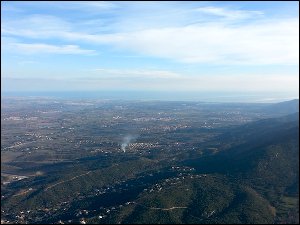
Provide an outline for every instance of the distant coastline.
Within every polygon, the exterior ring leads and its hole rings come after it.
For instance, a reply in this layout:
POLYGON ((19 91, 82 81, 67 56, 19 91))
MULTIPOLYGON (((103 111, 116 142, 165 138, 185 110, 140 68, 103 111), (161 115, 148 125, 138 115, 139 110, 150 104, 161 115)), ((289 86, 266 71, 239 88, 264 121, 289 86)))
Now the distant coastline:
POLYGON ((125 90, 123 91, 80 91, 50 92, 43 91, 37 92, 2 92, 1 95, 3 97, 48 97, 53 98, 76 99, 97 99, 99 98, 109 100, 147 100, 170 101, 192 101, 215 102, 234 102, 257 103, 273 103, 295 99, 297 99, 300 97, 289 93, 255 93, 217 92, 183 92, 149 91, 129 91, 125 90))

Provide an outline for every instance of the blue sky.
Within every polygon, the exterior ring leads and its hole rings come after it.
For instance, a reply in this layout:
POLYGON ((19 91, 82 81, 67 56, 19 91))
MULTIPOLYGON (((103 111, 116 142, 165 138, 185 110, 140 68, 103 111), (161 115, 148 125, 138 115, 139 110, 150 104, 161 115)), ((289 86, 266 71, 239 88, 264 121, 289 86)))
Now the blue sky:
POLYGON ((104 91, 125 90, 170 91, 267 92, 287 93, 298 97, 299 89, 299 2, 293 2, 149 2, 21 2, 1 1, 1 75, 2 91, 104 91))

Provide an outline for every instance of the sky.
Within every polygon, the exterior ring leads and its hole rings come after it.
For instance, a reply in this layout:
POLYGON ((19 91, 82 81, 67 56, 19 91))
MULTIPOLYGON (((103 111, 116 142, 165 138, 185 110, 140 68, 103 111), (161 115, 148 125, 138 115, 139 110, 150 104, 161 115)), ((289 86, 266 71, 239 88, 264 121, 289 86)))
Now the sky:
POLYGON ((270 2, 238 2, 234 1, 220 2, 216 1, 154 2, 113 2, 97 1, 55 2, 51 1, 39 2, 23 2, 1 1, 1 92, 28 91, 51 91, 55 92, 68 91, 135 91, 206 92, 255 93, 281 93, 292 96, 299 96, 299 2, 278 1, 270 2))

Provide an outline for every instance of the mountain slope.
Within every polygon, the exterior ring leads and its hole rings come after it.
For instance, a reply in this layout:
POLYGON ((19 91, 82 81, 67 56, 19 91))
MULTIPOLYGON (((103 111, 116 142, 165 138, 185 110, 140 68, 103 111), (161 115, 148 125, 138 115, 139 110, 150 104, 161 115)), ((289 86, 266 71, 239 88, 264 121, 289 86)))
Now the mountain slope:
POLYGON ((139 224, 143 223, 156 224, 164 224, 168 223, 183 224, 203 224, 208 223, 212 224, 249 223, 272 223, 274 218, 274 212, 268 201, 263 198, 253 189, 242 185, 236 184, 223 176, 213 175, 202 175, 197 177, 183 177, 175 182, 170 182, 166 185, 160 184, 161 189, 143 193, 131 204, 122 208, 120 212, 113 213, 103 220, 92 219, 90 222, 95 223, 118 223, 139 224))
POLYGON ((229 132, 216 138, 228 147, 219 153, 191 160, 185 160, 184 165, 196 168, 196 175, 180 177, 157 183, 151 190, 147 190, 141 193, 132 204, 124 206, 120 211, 113 213, 101 220, 94 218, 89 221, 95 223, 182 223, 225 224, 233 223, 240 224, 267 223, 297 223, 299 215, 298 187, 299 183, 299 113, 277 118, 258 121, 227 131, 229 132))
POLYGON ((295 99, 293 100, 287 101, 274 104, 267 106, 262 109, 263 111, 264 112, 271 115, 285 115, 294 113, 299 112, 299 99, 295 99))
POLYGON ((226 134, 219 136, 218 140, 225 144, 227 147, 217 154, 186 161, 185 165, 197 167, 198 172, 205 173, 219 173, 233 178, 254 189, 270 202, 278 211, 276 221, 283 221, 296 222, 299 215, 299 200, 297 201, 299 193, 297 187, 299 187, 299 113, 295 113, 284 117, 259 121, 236 128, 226 134), (292 198, 293 203, 292 207, 287 206, 289 203, 284 201, 285 197, 292 198), (280 215, 280 209, 284 208, 287 212, 283 215, 280 215), (292 211, 292 219, 285 218, 292 211))

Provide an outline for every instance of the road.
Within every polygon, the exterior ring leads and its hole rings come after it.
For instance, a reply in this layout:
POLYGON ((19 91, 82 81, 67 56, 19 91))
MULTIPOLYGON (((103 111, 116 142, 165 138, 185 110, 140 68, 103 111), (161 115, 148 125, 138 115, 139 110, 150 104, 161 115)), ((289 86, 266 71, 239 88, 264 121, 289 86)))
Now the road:
POLYGON ((79 177, 84 176, 92 172, 93 171, 87 171, 89 172, 79 175, 75 176, 67 180, 56 183, 46 188, 44 191, 46 191, 60 184, 71 181, 72 180, 77 179, 79 177))
POLYGON ((169 208, 165 208, 153 207, 148 207, 144 205, 136 203, 134 204, 136 204, 149 209, 156 210, 160 210, 167 211, 175 209, 185 209, 189 207, 178 206, 174 206, 169 208))

